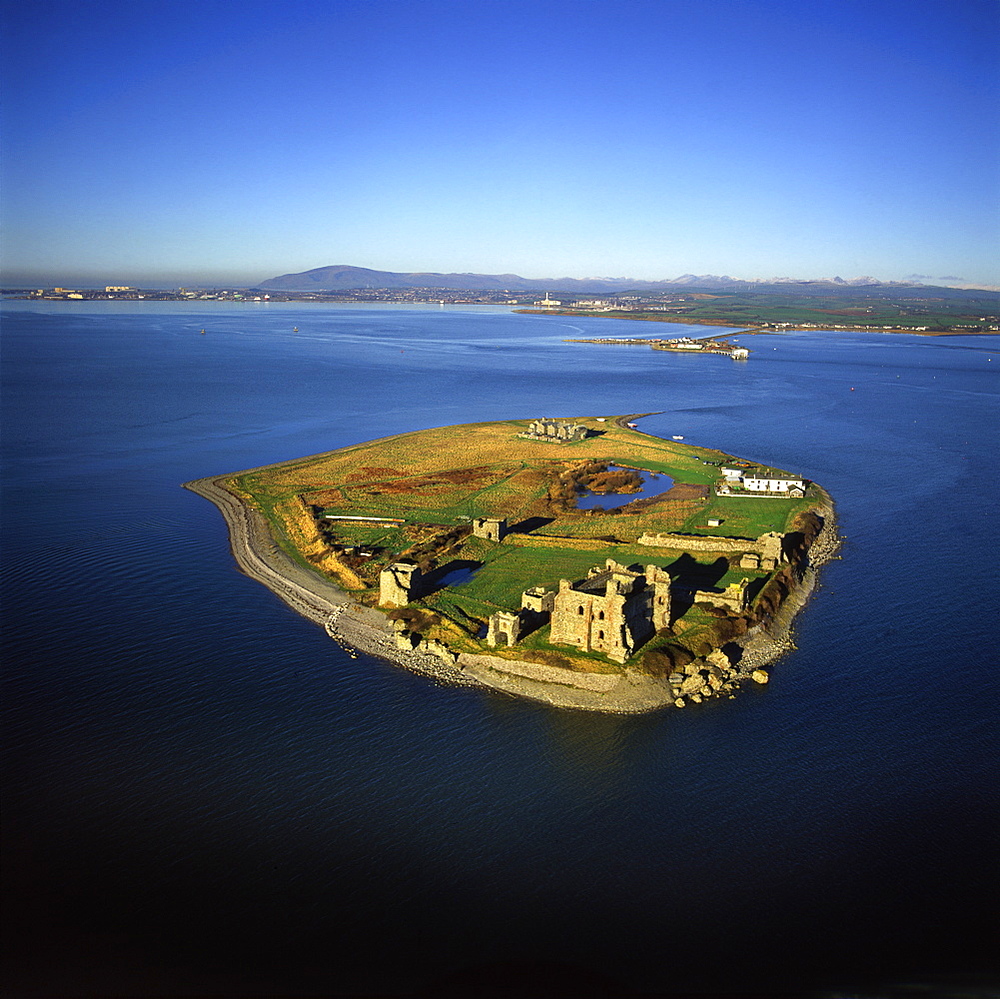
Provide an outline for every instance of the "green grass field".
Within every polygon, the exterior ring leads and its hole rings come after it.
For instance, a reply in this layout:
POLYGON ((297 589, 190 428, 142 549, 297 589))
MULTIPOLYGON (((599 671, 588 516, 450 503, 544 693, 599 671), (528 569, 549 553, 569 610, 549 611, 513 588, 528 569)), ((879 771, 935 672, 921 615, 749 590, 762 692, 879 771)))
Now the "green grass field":
MULTIPOLYGON (((887 291, 842 291, 836 294, 776 294, 763 291, 681 293, 683 300, 658 308, 652 305, 647 311, 578 312, 570 308, 546 310, 521 310, 541 315, 585 315, 663 323, 690 323, 757 328, 786 324, 792 327, 808 325, 821 329, 852 326, 934 333, 973 333, 994 331, 999 320, 997 296, 988 292, 957 295, 946 293, 941 289, 928 289, 926 295, 887 291)), ((672 334, 665 332, 661 335, 666 338, 672 334)))

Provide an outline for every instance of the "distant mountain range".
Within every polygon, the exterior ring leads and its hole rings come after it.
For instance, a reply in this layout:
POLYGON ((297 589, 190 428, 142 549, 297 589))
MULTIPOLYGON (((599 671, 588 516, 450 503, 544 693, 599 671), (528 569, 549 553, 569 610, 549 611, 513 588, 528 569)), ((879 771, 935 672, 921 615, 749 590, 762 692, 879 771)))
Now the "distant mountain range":
POLYGON ((289 292, 330 292, 366 289, 436 289, 457 291, 564 292, 600 294, 619 294, 631 291, 652 292, 692 289, 713 291, 750 292, 789 294, 827 294, 864 289, 895 291, 930 287, 917 282, 881 282, 869 276, 846 280, 839 278, 806 281, 787 278, 775 278, 768 281, 746 281, 725 276, 685 274, 677 278, 658 281, 643 281, 625 278, 583 278, 527 279, 514 274, 437 273, 431 272, 406 273, 382 271, 346 265, 333 265, 271 278, 258 285, 261 290, 289 292))

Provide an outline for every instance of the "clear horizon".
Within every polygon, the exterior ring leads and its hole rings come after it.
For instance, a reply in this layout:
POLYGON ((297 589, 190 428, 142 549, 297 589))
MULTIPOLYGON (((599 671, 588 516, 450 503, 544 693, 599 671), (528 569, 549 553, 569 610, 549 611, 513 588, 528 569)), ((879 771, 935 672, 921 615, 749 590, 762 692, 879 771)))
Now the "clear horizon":
POLYGON ((279 10, 254 0, 236 10, 228 3, 51 3, 3 7, 3 285, 252 285, 281 274, 337 264, 400 272, 510 273, 547 280, 614 275, 645 282, 706 273, 749 280, 871 277, 936 285, 1000 286, 1000 68, 1000 7, 992 0, 870 0, 806 6, 786 0, 757 5, 718 0, 696 3, 637 0, 631 4, 468 0, 291 2, 279 10))

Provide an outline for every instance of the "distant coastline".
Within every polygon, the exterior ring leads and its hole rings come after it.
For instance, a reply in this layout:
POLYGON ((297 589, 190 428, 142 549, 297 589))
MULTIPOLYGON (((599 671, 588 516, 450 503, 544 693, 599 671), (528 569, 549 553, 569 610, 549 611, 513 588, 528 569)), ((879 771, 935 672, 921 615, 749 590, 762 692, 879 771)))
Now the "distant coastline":
POLYGON ((536 299, 537 292, 498 287, 361 286, 305 290, 260 287, 222 287, 168 290, 115 286, 98 289, 57 287, 8 289, 1 292, 4 301, 145 303, 150 301, 188 303, 194 306, 221 303, 266 307, 270 304, 422 306, 503 307, 519 314, 577 319, 601 318, 726 328, 752 334, 810 331, 906 333, 924 336, 995 334, 1000 332, 1000 293, 990 290, 946 289, 900 285, 855 286, 806 281, 795 285, 760 285, 747 292, 745 282, 719 288, 687 287, 667 283, 669 290, 616 291, 603 298, 584 297, 584 292, 557 292, 558 298, 536 299))
MULTIPOLYGON (((719 327, 738 330, 741 335, 757 335, 821 331, 883 333, 891 334, 904 333, 923 336, 980 335, 997 335, 1000 328, 995 322, 988 326, 970 326, 963 324, 950 328, 934 328, 921 326, 890 324, 858 324, 834 322, 823 323, 802 321, 758 322, 743 322, 720 318, 701 317, 696 319, 681 314, 676 316, 643 312, 602 311, 596 312, 567 309, 514 309, 518 314, 555 316, 565 318, 606 318, 645 322, 719 327)), ((658 338, 636 338, 630 342, 654 344, 664 342, 658 338)), ((607 343, 612 341, 600 339, 574 339, 566 342, 607 343)))

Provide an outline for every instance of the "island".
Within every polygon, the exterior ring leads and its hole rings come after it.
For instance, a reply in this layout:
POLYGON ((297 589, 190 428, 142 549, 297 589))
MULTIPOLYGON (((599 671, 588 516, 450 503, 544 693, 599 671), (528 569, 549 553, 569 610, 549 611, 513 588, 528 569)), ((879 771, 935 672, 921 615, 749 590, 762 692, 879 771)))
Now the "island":
POLYGON ((185 483, 185 487, 216 503, 227 521, 234 556, 244 572, 268 586, 295 610, 319 624, 354 657, 358 649, 449 683, 484 687, 566 708, 631 714, 734 696, 745 681, 768 682, 767 666, 792 647, 789 624, 814 587, 818 568, 835 555, 838 543, 833 502, 821 486, 798 475, 639 430, 636 415, 513 420, 435 428, 376 440, 297 460, 185 483))
POLYGON ((655 350, 669 351, 690 354, 694 352, 705 354, 719 354, 728 356, 735 360, 746 360, 750 353, 749 349, 724 338, 710 336, 698 338, 685 337, 671 338, 588 338, 565 339, 569 343, 584 343, 626 346, 648 346, 655 350))

